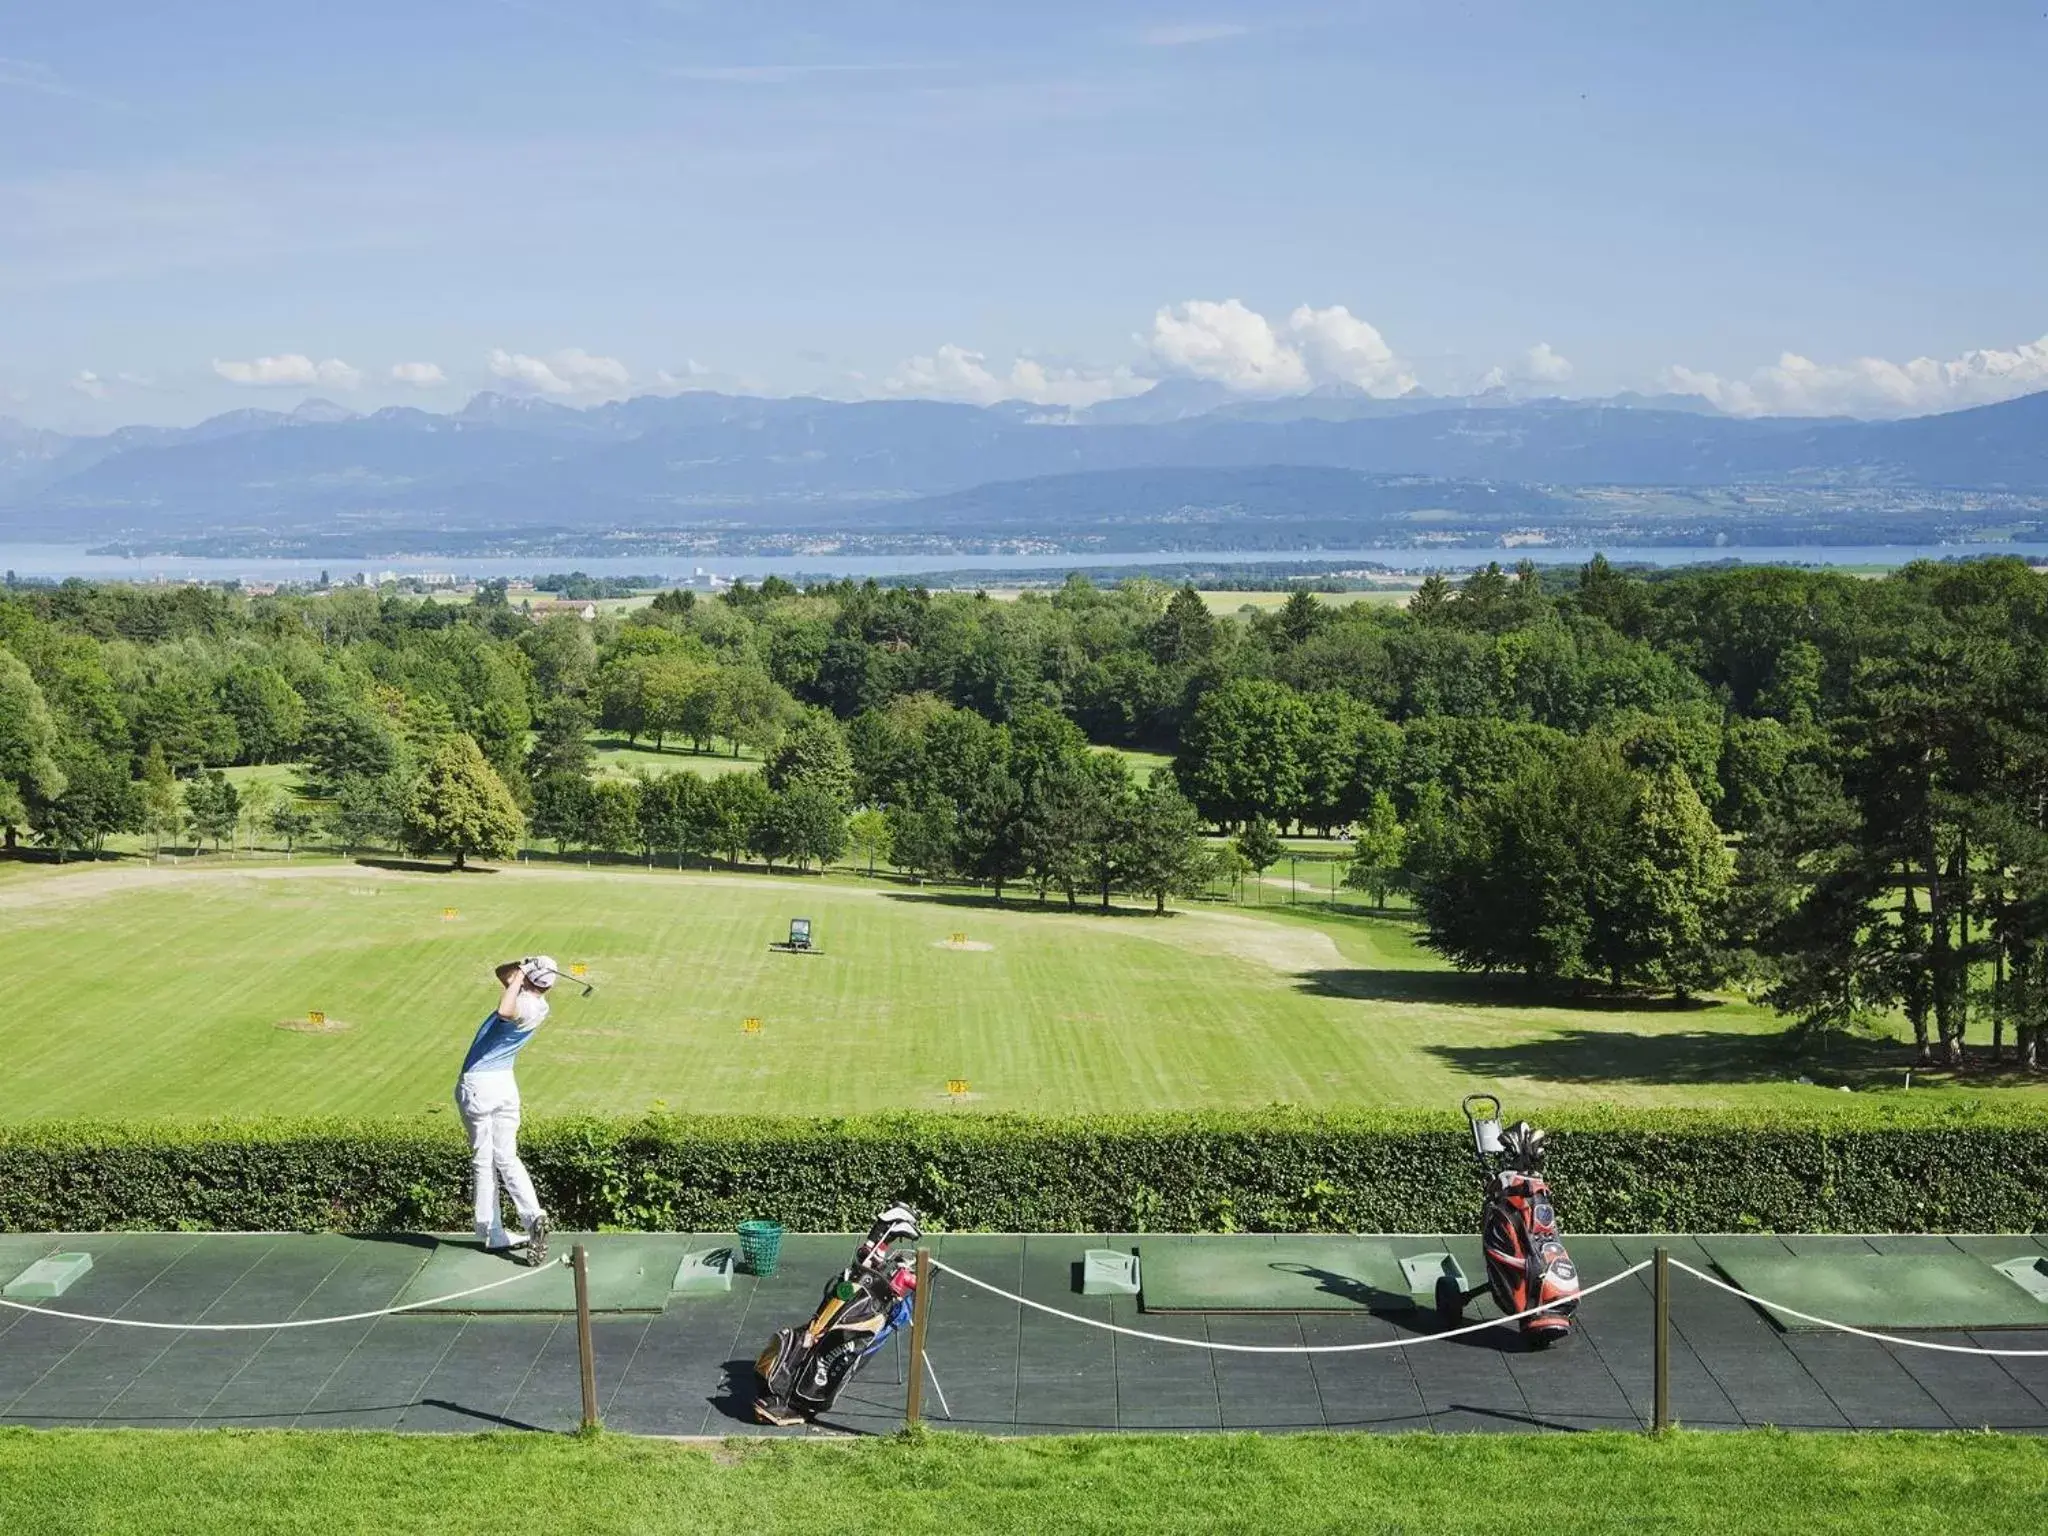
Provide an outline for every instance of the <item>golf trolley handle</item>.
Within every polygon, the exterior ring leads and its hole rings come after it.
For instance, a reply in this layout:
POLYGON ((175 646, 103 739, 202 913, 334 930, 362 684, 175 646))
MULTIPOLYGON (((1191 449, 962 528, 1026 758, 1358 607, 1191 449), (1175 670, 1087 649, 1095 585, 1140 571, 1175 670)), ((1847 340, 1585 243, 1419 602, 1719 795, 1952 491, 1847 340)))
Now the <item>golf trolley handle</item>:
POLYGON ((1476 1093, 1465 1096, 1461 1102, 1461 1107, 1469 1123, 1482 1119, 1498 1119, 1501 1111, 1501 1101, 1494 1095, 1487 1093, 1476 1093), (1482 1102, 1491 1106, 1491 1113, 1484 1116, 1474 1115, 1472 1105, 1482 1102))
POLYGON ((1460 1104, 1470 1127, 1475 1154, 1483 1168, 1489 1166, 1488 1159, 1500 1154, 1499 1125, 1502 1105, 1498 1097, 1488 1093, 1476 1093, 1465 1096, 1460 1104), (1490 1106, 1489 1112, 1484 1114, 1475 1113, 1474 1105, 1490 1106), (1489 1130, 1492 1144, 1489 1146, 1489 1130))

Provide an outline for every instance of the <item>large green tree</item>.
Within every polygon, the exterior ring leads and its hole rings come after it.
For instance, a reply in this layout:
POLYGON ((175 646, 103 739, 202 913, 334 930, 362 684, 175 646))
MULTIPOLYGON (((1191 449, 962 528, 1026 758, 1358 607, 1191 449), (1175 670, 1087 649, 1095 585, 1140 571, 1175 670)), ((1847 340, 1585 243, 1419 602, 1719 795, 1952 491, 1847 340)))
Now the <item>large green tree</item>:
POLYGON ((1136 795, 1121 831, 1121 878, 1126 888, 1153 899, 1155 913, 1164 914, 1169 897, 1199 892, 1210 876, 1211 866, 1202 838, 1201 816, 1165 772, 1155 772, 1144 789, 1136 795))
POLYGON ((417 853, 448 853, 456 869, 465 868, 469 857, 502 858, 515 852, 525 822, 508 788, 471 737, 459 734, 440 744, 409 787, 403 803, 401 832, 406 848, 417 853))
POLYGON ((9 651, 0 648, 0 832, 8 849, 17 847, 19 829, 29 824, 31 802, 55 800, 65 790, 65 778, 56 758, 57 728, 43 695, 27 666, 9 651))

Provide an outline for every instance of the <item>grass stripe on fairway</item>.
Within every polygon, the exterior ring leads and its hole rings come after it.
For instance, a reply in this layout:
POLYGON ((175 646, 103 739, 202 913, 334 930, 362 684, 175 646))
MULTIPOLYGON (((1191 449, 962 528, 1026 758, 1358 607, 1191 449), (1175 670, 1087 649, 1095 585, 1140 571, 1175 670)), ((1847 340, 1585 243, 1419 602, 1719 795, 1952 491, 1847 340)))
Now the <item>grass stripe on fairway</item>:
POLYGON ((1119 1436, 1003 1441, 948 1434, 834 1445, 757 1442, 698 1447, 637 1440, 238 1432, 0 1431, 0 1529, 52 1536, 300 1532, 593 1533, 725 1531, 840 1533, 874 1526, 892 1532, 1361 1532, 1500 1533, 1525 1523, 1584 1536, 1608 1532, 1943 1532, 2039 1530, 2048 1515, 2048 1443, 1991 1436, 1715 1434, 1662 1436, 1119 1436))
MULTIPOLYGON (((1199 907, 1162 918, 1127 908, 1105 917, 1014 896, 999 908, 946 894, 833 880, 536 865, 453 876, 324 863, 260 866, 208 861, 53 871, 0 886, 0 947, 34 961, 12 979, 0 1018, 1 1118, 446 1113, 464 1047, 496 997, 492 963, 536 951, 587 964, 601 989, 589 999, 562 988, 548 1029, 521 1056, 520 1083, 534 1112, 636 1113, 660 1100, 676 1111, 826 1114, 941 1107, 1052 1112, 1228 1107, 1452 1104, 1477 1082, 1501 1090, 1520 1112, 1562 1102, 1844 1105, 1848 1097, 1792 1082, 1770 1016, 1732 1000, 1683 1010, 1567 995, 1443 970, 1399 921, 1199 907), (822 955, 771 954, 794 915, 813 918, 822 955)), ((2026 1092, 1971 1085, 1976 1096, 2026 1092)))

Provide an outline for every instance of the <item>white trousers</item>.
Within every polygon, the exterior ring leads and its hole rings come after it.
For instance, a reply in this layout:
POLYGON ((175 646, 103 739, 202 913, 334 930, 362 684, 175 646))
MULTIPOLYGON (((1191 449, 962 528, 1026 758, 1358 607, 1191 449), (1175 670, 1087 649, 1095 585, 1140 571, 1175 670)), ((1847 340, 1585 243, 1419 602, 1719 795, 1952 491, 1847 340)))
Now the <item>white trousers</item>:
POLYGON ((522 1106, 515 1077, 510 1071, 465 1074, 458 1082, 456 1098, 472 1147, 475 1227, 479 1239, 488 1247, 508 1247, 510 1240, 502 1221, 500 1186, 511 1200, 521 1227, 529 1232, 542 1210, 532 1183, 515 1147, 522 1106))

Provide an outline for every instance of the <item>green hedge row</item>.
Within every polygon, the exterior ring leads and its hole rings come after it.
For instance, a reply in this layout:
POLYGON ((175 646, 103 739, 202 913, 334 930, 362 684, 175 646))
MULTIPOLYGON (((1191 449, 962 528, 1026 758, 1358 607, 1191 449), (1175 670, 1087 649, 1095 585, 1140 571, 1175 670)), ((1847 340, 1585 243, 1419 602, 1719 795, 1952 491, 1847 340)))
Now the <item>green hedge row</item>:
MULTIPOLYGON (((578 1119, 531 1122, 521 1150, 557 1222, 580 1228, 729 1231, 743 1217, 773 1217, 795 1230, 857 1230, 883 1202, 908 1198, 938 1231, 1462 1230, 1474 1221, 1480 1185, 1461 1121, 1438 1113, 1312 1113, 1281 1110, 1066 1118, 924 1114, 828 1120, 663 1116, 627 1121, 578 1119)), ((1552 1115, 1552 1182, 1569 1231, 2048 1231, 2048 1111, 1954 1107, 1922 1111, 1884 1104, 1819 1116, 1603 1110, 1552 1115)), ((0 1129, 0 1229, 461 1230, 468 1226, 468 1151, 450 1122, 333 1120, 190 1125, 61 1123, 0 1129)))

